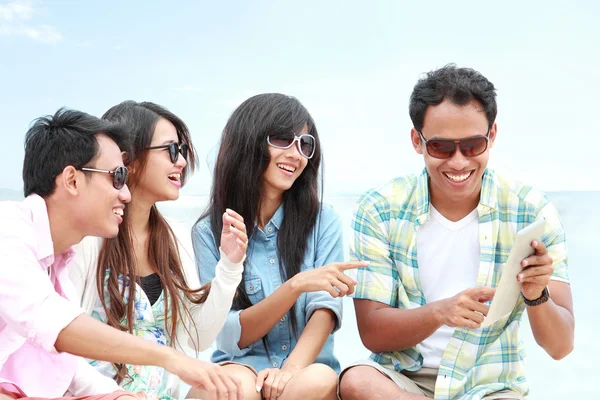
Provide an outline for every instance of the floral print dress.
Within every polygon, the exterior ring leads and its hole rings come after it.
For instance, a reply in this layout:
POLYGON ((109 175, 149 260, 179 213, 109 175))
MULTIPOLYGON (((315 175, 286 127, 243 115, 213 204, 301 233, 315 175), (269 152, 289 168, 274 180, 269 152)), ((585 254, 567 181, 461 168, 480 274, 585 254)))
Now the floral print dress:
MULTIPOLYGON (((162 292, 156 302, 152 305, 142 288, 136 283, 135 293, 134 322, 133 334, 146 340, 150 340, 163 345, 169 345, 169 340, 166 332, 164 298, 162 292)), ((154 366, 127 365, 128 372, 131 379, 127 378, 120 384, 122 388, 136 394, 139 398, 151 400, 158 399, 174 399, 171 395, 171 390, 167 387, 168 373, 165 369, 154 366)), ((116 375, 116 371, 112 364, 104 361, 88 360, 99 372, 112 378, 116 375)), ((108 322, 106 314, 99 299, 90 316, 104 323, 108 322)), ((127 280, 125 290, 124 303, 128 304, 129 280, 127 280)), ((123 276, 118 278, 120 291, 123 286, 123 276)), ((109 298, 105 283, 105 298, 109 298)), ((105 282, 110 274, 107 269, 105 282)), ((126 324, 126 316, 122 322, 126 324)))

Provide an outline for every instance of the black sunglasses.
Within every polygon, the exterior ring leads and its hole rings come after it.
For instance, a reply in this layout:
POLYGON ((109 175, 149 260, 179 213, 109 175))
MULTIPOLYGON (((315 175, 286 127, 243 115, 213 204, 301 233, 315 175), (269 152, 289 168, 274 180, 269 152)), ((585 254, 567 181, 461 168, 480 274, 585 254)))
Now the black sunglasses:
POLYGON ((267 136, 267 143, 273 147, 281 149, 287 149, 291 147, 296 143, 299 151, 305 158, 309 159, 313 157, 316 146, 316 140, 311 134, 304 134, 297 136, 293 133, 285 133, 283 134, 271 135, 267 136))
POLYGON ((440 159, 447 159, 452 157, 458 147, 465 157, 474 157, 483 153, 487 150, 489 139, 489 135, 490 131, 489 130, 485 136, 475 136, 456 140, 450 139, 434 139, 426 140, 420 130, 418 132, 422 141, 426 146, 427 151, 430 156, 440 159))
POLYGON ((172 142, 172 143, 165 145, 149 147, 144 150, 163 149, 168 148, 171 162, 174 164, 176 163, 180 154, 187 160, 189 148, 189 145, 185 143, 180 143, 172 142))
POLYGON ((79 169, 83 171, 93 172, 97 172, 111 174, 113 175, 113 187, 118 190, 122 189, 126 185, 128 177, 128 172, 127 168, 123 166, 119 166, 112 171, 108 170, 99 169, 83 167, 79 169))

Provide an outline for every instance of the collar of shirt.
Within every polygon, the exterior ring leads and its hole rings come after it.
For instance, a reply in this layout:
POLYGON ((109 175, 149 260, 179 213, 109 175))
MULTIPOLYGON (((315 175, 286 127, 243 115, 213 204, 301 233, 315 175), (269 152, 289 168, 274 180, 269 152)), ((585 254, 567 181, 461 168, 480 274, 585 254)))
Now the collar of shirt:
MULTIPOLYGON (((480 216, 498 208, 497 189, 498 185, 496 176, 493 170, 486 169, 482 179, 482 185, 478 210, 480 216)), ((418 226, 423 224, 429 219, 429 191, 428 174, 425 168, 422 173, 417 178, 417 184, 415 190, 418 199, 421 199, 414 215, 410 220, 418 226)))
POLYGON ((43 198, 36 194, 31 194, 23 202, 26 207, 31 211, 33 227, 38 236, 38 243, 37 256, 41 265, 48 269, 59 257, 60 261, 58 264, 65 265, 72 259, 75 253, 73 247, 69 247, 65 252, 55 256, 47 208, 46 204, 43 198))
MULTIPOLYGON (((275 234, 274 232, 279 230, 281 226, 283 220, 284 208, 283 202, 278 208, 274 214, 266 225, 263 233, 268 237, 270 237, 275 234)), ((259 227, 255 221, 254 227, 254 231, 253 235, 259 234, 257 233, 263 231, 259 227)))

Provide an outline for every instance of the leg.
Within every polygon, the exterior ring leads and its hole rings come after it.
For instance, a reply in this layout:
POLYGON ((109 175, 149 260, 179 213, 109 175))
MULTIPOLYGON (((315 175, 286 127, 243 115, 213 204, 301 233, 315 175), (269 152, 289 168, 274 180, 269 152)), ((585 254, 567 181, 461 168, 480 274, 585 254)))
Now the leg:
MULTIPOLYGON (((340 384, 340 397, 344 400, 390 399, 389 398, 400 400, 420 400, 428 398, 420 394, 413 394, 399 387, 399 385, 374 367, 363 365, 359 365, 345 371, 341 377, 340 384)), ((417 393, 422 392, 413 384, 417 390, 417 393)))
POLYGON ((316 363, 308 366, 295 375, 287 384, 278 400, 298 400, 302 399, 321 400, 337 400, 337 390, 338 376, 335 371, 325 364, 316 363))
MULTIPOLYGON (((238 364, 233 363, 223 365, 222 367, 229 376, 235 377, 241 381, 243 390, 243 398, 246 400, 261 400, 261 394, 256 391, 256 374, 248 367, 238 364)), ((191 388, 186 397, 189 399, 203 399, 208 398, 207 394, 205 391, 195 388, 191 388)))

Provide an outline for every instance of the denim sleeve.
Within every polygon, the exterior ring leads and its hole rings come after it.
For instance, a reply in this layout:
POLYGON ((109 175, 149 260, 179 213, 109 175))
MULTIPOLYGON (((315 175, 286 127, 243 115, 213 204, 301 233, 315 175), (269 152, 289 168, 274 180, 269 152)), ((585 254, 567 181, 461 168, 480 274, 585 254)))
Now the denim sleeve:
MULTIPOLYGON (((216 274, 216 266, 220 258, 220 254, 210 227, 209 219, 205 219, 193 226, 192 233, 192 242, 194 250, 196 266, 201 284, 204 284, 214 279, 216 274)), ((242 310, 229 310, 227 318, 223 327, 217 336, 216 343, 219 350, 236 357, 242 356, 247 353, 252 349, 252 345, 242 349, 237 348, 241 335, 241 325, 239 315, 242 310)))
MULTIPOLYGON (((315 252, 315 260, 314 267, 317 268, 335 262, 340 262, 344 261, 343 239, 343 231, 341 221, 338 215, 331 206, 324 205, 322 212, 321 217, 317 222, 316 232, 317 236, 315 252)), ((331 310, 336 316, 336 323, 333 332, 334 333, 341 327, 342 315, 342 298, 333 298, 327 291, 321 291, 307 293, 306 312, 306 324, 315 310, 323 308, 331 310)))

